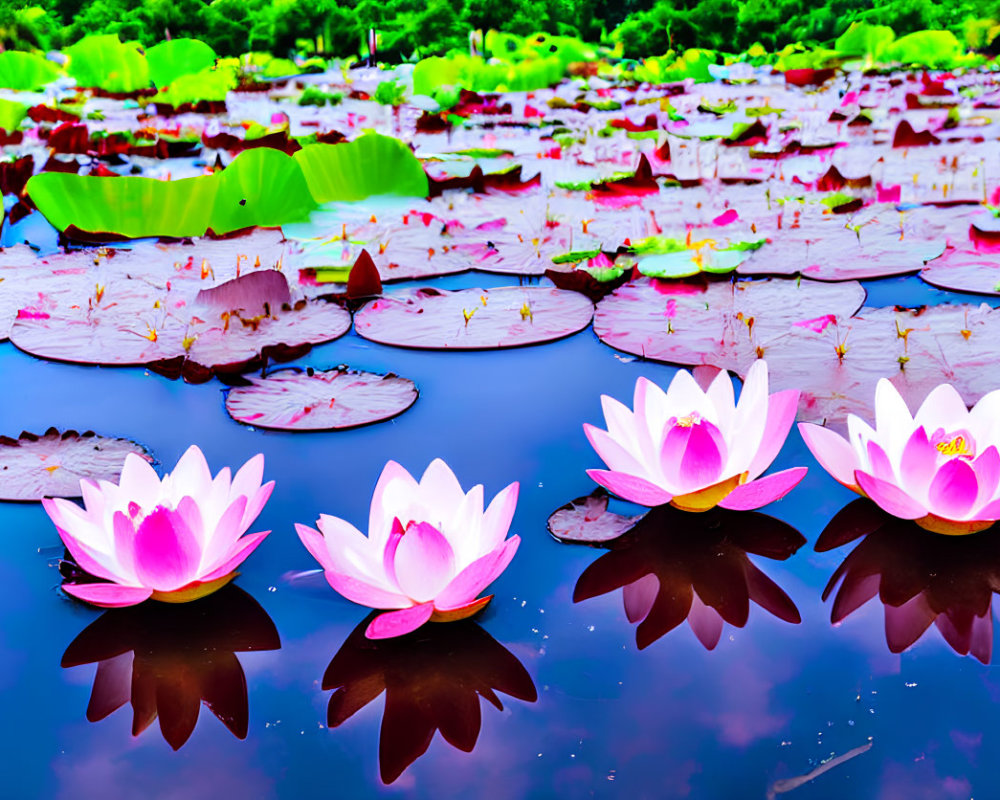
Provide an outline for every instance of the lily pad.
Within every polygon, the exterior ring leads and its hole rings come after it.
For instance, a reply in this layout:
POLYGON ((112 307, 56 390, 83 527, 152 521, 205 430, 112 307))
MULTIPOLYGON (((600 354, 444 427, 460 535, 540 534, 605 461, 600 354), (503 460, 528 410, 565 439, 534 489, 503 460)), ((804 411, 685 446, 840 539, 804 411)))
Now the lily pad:
POLYGON ((369 132, 349 143, 337 145, 308 145, 293 156, 306 176, 310 193, 317 203, 333 201, 358 201, 374 195, 393 195, 425 197, 429 194, 427 178, 419 161, 404 143, 394 138, 369 132))
POLYGON ((152 463, 153 458, 143 446, 126 439, 100 436, 90 431, 82 433, 70 430, 61 433, 55 428, 51 428, 40 436, 25 431, 16 439, 0 435, 0 501, 38 501, 45 497, 81 497, 80 483, 81 479, 117 481, 127 455, 133 453, 152 463))
POLYGON ((920 274, 920 278, 933 286, 954 291, 993 295, 1000 295, 1000 253, 984 252, 970 249, 949 247, 945 254, 927 264, 920 274))
MULTIPOLYGON (((23 310, 11 330, 11 340, 21 349, 39 357, 76 363, 111 365, 154 365, 165 374, 195 382, 207 381, 213 373, 232 374, 260 365, 268 360, 281 361, 300 356, 314 344, 335 339, 350 330, 350 314, 340 306, 321 300, 298 300, 272 305, 267 301, 288 293, 277 291, 268 279, 267 293, 255 300, 238 286, 225 288, 223 298, 207 292, 201 305, 192 295, 193 287, 180 282, 160 288, 140 279, 120 278, 104 287, 99 299, 75 296, 47 295, 38 309, 23 310), (219 303, 230 306, 234 298, 251 309, 219 311, 219 303)), ((260 288, 259 273, 250 273, 236 280, 260 288)))
POLYGON ((96 88, 115 93, 131 93, 149 86, 149 66, 137 43, 122 43, 116 34, 87 36, 66 49, 65 53, 68 58, 67 72, 81 87, 96 88))
POLYGON ((181 38, 161 42, 145 51, 150 76, 154 84, 159 88, 172 84, 177 78, 199 72, 214 65, 216 54, 209 45, 197 39, 181 38))
POLYGON ((283 370, 261 378, 249 377, 250 385, 231 388, 226 399, 226 410, 234 420, 256 427, 279 430, 306 431, 337 430, 360 426, 389 419, 407 410, 417 400, 418 392, 412 381, 392 374, 385 375, 349 370, 346 366, 327 371, 301 370, 283 370))
POLYGON ((486 290, 472 289, 445 291, 428 288, 392 293, 367 304, 355 315, 355 329, 362 337, 385 344, 413 348, 469 350, 515 347, 558 339, 580 331, 588 325, 593 315, 593 305, 589 299, 575 292, 543 287, 505 287, 486 290))
POLYGON ((669 282, 651 278, 634 281, 617 289, 598 304, 593 328, 602 341, 620 350, 655 360, 681 364, 706 364, 736 371, 745 371, 754 360, 763 356, 768 358, 771 345, 780 341, 796 329, 796 324, 850 315, 864 304, 865 290, 856 282, 829 284, 811 281, 773 278, 753 281, 669 282))
POLYGON ((59 76, 59 69, 55 64, 35 54, 16 50, 7 50, 0 53, 0 87, 24 91, 38 91, 59 76))
POLYGON ((558 509, 550 515, 547 524, 549 532, 557 539, 564 542, 590 544, 601 544, 618 538, 635 526, 643 515, 627 516, 607 511, 609 494, 600 487, 589 495, 574 500, 558 509))

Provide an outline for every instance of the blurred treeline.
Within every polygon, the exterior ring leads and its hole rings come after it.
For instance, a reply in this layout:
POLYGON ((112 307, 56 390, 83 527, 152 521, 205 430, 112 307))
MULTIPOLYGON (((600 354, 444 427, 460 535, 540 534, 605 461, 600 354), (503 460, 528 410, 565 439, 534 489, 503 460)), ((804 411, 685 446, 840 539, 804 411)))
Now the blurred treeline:
POLYGON ((0 48, 43 49, 63 48, 90 33, 116 33, 123 39, 153 44, 166 38, 195 37, 207 42, 219 55, 235 55, 250 51, 317 53, 329 56, 349 56, 364 52, 365 35, 370 27, 379 32, 379 58, 388 61, 468 49, 470 29, 495 29, 521 35, 542 31, 620 47, 624 57, 642 57, 692 47, 737 53, 758 42, 771 51, 792 43, 823 44, 839 36, 854 20, 890 26, 900 35, 922 29, 949 29, 973 48, 987 47, 1000 17, 1000 0, 707 0, 0 0, 0 48))

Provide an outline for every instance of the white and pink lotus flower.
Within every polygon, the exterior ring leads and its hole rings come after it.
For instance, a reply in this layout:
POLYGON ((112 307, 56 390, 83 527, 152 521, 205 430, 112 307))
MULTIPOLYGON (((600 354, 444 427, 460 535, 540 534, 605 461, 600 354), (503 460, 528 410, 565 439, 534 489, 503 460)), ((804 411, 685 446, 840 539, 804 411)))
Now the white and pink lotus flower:
POLYGON ((105 582, 64 584, 65 591, 81 600, 102 607, 132 606, 151 598, 167 602, 187 602, 209 594, 235 578, 237 568, 270 531, 243 536, 266 504, 275 483, 262 484, 264 458, 261 453, 247 461, 231 480, 229 468, 224 468, 213 478, 201 449, 192 445, 181 458, 172 472, 160 479, 148 462, 134 454, 127 455, 118 485, 105 481, 80 480, 84 507, 62 498, 44 499, 43 504, 75 562, 87 573, 105 582))
POLYGON ((608 431, 584 424, 588 440, 609 468, 587 470, 589 476, 617 496, 650 508, 668 503, 682 510, 700 512, 717 506, 734 510, 756 509, 784 496, 800 482, 807 470, 802 466, 760 477, 778 454, 794 421, 799 395, 797 389, 768 394, 767 364, 759 359, 749 369, 737 404, 729 374, 722 370, 704 391, 691 373, 679 369, 666 392, 642 376, 636 381, 633 411, 609 396, 601 396, 608 431))
POLYGON ((366 607, 388 610, 371 621, 365 635, 373 640, 407 634, 429 621, 444 622, 469 617, 487 605, 492 596, 479 596, 505 569, 513 557, 521 540, 516 535, 506 538, 518 499, 518 483, 509 484, 483 511, 483 487, 479 484, 466 493, 445 461, 434 459, 418 482, 397 462, 386 463, 372 496, 367 537, 345 520, 322 514, 317 523, 319 531, 299 523, 295 526, 304 545, 322 566, 330 585, 347 599, 366 607))
POLYGON ((911 415, 907 405, 889 379, 881 379, 875 391, 875 429, 853 414, 848 416, 848 439, 819 425, 802 423, 799 427, 806 444, 823 467, 841 484, 868 498, 894 517, 912 520, 925 529, 942 534, 958 535, 973 533, 991 527, 1000 515, 1000 390, 988 393, 970 411, 957 390, 950 384, 940 384, 929 393, 915 415, 911 415))

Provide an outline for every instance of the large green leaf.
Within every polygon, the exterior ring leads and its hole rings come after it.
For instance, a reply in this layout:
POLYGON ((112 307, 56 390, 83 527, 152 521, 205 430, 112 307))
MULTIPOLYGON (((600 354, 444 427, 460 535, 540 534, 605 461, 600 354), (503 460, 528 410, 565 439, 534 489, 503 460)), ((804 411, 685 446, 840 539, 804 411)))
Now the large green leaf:
POLYGON ((436 91, 443 87, 459 85, 461 79, 463 63, 461 59, 455 58, 431 57, 420 61, 415 65, 412 75, 414 94, 419 95, 433 96, 436 91))
POLYGON ((209 229, 220 234, 253 226, 270 227, 305 220, 319 202, 361 200, 374 195, 428 196, 427 178, 420 163, 405 144, 390 137, 369 133, 350 143, 337 145, 308 145, 292 157, 272 148, 256 148, 242 152, 227 168, 214 175, 166 182, 144 177, 108 178, 49 172, 31 177, 26 190, 43 215, 60 231, 73 226, 83 231, 137 238, 157 236, 184 237, 202 235, 209 229))
POLYGON ((173 84, 175 80, 183 76, 199 73, 215 65, 216 54, 209 45, 197 39, 182 38, 165 41, 150 48, 146 52, 150 78, 157 87, 161 88, 173 84))
POLYGON ((0 129, 8 131, 12 131, 16 130, 26 115, 27 111, 27 106, 17 102, 3 99, 0 99, 0 129))
POLYGON ((198 73, 179 76, 164 90, 156 95, 155 101, 177 107, 187 103, 193 104, 203 100, 210 101, 225 101, 229 91, 235 87, 237 82, 235 70, 227 67, 208 68, 198 73))
POLYGON ((895 39, 895 34, 891 27, 880 25, 873 25, 863 22, 854 22, 835 42, 834 49, 845 55, 874 58, 895 39))
POLYGON ((934 67, 947 68, 955 64, 963 54, 964 48, 951 31, 935 30, 926 30, 912 33, 898 39, 882 49, 879 60, 934 67))
POLYGON ((88 36, 66 49, 65 53, 69 60, 67 70, 81 87, 98 88, 106 91, 126 93, 149 87, 149 65, 136 43, 122 43, 115 34, 88 36))
POLYGON ((284 223, 304 220, 315 206, 299 163, 281 151, 269 148, 256 148, 243 152, 224 170, 213 178, 219 184, 208 226, 216 233, 224 233, 252 226, 277 227, 284 223))
POLYGON ((0 88, 6 88, 25 91, 34 91, 40 89, 58 77, 59 73, 58 67, 51 62, 35 54, 21 51, 9 50, 0 53, 0 88))
POLYGON ((141 177, 123 177, 115 178, 84 176, 68 173, 46 172, 34 176, 28 181, 27 192, 41 213, 59 230, 65 230, 72 225, 88 233, 107 233, 134 238, 153 236, 186 237, 204 235, 208 222, 208 210, 213 208, 219 180, 210 176, 164 181, 141 177))
POLYGON ((302 168, 310 193, 317 203, 336 201, 358 201, 374 195, 427 196, 429 191, 426 174, 420 162, 406 144, 394 138, 374 133, 367 133, 352 142, 334 145, 320 144, 308 145, 294 155, 294 159, 302 168))

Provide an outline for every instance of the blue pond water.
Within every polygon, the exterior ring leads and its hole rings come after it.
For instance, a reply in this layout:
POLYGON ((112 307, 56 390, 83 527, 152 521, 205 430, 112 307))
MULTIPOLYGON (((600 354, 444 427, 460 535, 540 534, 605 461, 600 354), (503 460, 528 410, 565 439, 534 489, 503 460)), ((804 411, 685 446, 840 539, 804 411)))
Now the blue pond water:
MULTIPOLYGON (((60 426, 131 437, 149 446, 168 469, 192 442, 200 445, 215 471, 263 451, 277 487, 255 528, 275 531, 243 567, 237 586, 200 605, 105 614, 68 600, 58 589, 58 536, 38 504, 0 505, 0 694, 4 701, 2 798, 258 798, 400 796, 426 798, 508 797, 885 798, 1000 797, 1000 779, 991 756, 1000 745, 1000 677, 991 667, 955 653, 933 627, 901 656, 888 650, 881 602, 873 600, 834 628, 821 591, 851 546, 817 554, 812 547, 824 525, 854 497, 821 472, 794 431, 774 467, 813 467, 795 493, 764 511, 800 531, 808 542, 786 561, 749 556, 793 601, 803 620, 795 626, 752 604, 746 628, 727 625, 715 650, 706 650, 684 623, 639 651, 618 590, 573 604, 574 585, 604 550, 559 544, 545 530, 551 511, 594 488, 583 469, 599 465, 580 429, 584 421, 601 423, 600 393, 627 399, 639 374, 665 385, 673 369, 623 357, 600 343, 589 329, 558 343, 509 351, 446 354, 381 348, 352 334, 315 350, 301 363, 394 371, 417 381, 422 396, 410 411, 391 422, 342 433, 299 435, 254 431, 227 418, 219 383, 191 386, 134 370, 87 368, 38 361, 5 344, 0 347, 0 433, 60 426), (513 479, 523 487, 513 528, 524 540, 512 565, 495 585, 496 599, 475 623, 438 627, 414 640, 373 649, 358 639, 367 612, 338 597, 319 576, 294 577, 315 566, 291 527, 327 511, 364 526, 371 489, 387 458, 418 472, 440 455, 467 485, 484 482, 489 497, 513 479), (337 728, 328 727, 332 686, 342 688, 333 708, 337 728), (794 779, 825 764, 829 767, 806 784, 794 779), (473 694, 497 692, 503 711, 473 694), (423 755, 433 725, 445 726, 451 743, 436 733, 423 755), (204 696, 230 727, 201 704, 204 696)), ((766 546, 734 522, 727 545, 673 557, 678 570, 699 571, 724 605, 747 593, 739 545, 766 546)), ((870 283, 873 304, 937 302, 946 295, 909 279, 870 283)), ((989 550, 958 550, 942 555, 942 576, 972 574, 991 585, 989 550)), ((501 285, 505 279, 463 276, 440 285, 501 285)))

